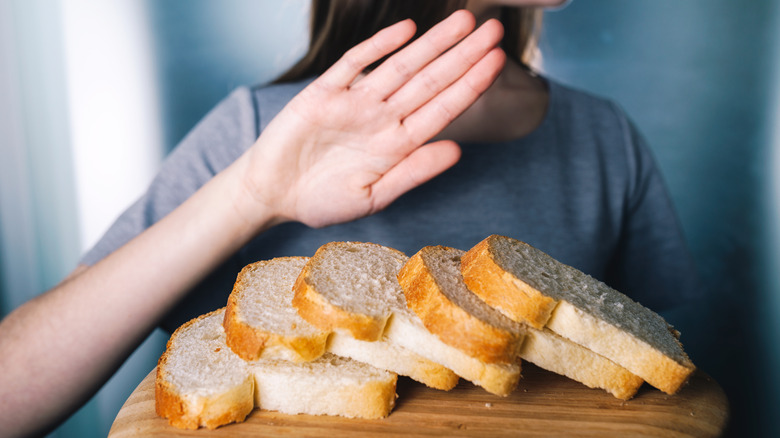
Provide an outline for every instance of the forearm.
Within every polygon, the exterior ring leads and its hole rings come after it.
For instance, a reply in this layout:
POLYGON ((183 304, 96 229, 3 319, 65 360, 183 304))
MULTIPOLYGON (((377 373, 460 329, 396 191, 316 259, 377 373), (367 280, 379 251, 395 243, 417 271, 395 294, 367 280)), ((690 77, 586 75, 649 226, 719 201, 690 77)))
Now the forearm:
POLYGON ((45 427, 70 414, 96 391, 157 324, 158 320, 199 280, 256 234, 274 222, 274 217, 254 208, 252 219, 242 209, 245 193, 241 187, 241 159, 210 182, 172 213, 107 258, 15 311, 0 324, 0 409, 0 435, 25 434, 21 427, 45 427))

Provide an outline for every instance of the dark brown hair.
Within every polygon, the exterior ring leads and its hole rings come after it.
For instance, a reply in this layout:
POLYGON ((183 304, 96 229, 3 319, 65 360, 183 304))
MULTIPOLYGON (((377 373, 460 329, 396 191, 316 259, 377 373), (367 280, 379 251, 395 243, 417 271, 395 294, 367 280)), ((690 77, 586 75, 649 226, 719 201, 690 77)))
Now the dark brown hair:
MULTIPOLYGON (((456 10, 464 7, 466 0, 312 0, 311 8, 309 49, 307 53, 294 65, 274 82, 290 82, 321 74, 334 63, 350 48, 367 39, 379 30, 410 17, 417 25, 417 37, 456 10)), ((515 8, 503 7, 500 19, 505 28, 505 35, 501 45, 508 57, 521 65, 528 67, 532 61, 536 50, 536 39, 541 21, 541 10, 536 8, 515 8)))

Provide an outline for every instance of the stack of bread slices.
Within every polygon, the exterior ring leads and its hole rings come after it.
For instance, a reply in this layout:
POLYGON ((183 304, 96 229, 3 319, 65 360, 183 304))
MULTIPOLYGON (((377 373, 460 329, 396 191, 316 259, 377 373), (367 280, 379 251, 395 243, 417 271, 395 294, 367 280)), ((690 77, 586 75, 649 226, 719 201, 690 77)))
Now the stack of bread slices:
POLYGON ((215 427, 244 419, 255 407, 290 414, 333 415, 361 418, 382 418, 389 415, 395 404, 397 375, 407 376, 432 388, 448 391, 462 378, 500 397, 510 394, 519 382, 522 359, 623 399, 630 399, 644 382, 673 395, 696 369, 678 341, 679 335, 659 315, 585 274, 516 239, 492 235, 468 251, 440 246, 425 247, 411 258, 394 249, 372 243, 335 242, 324 245, 311 257, 284 257, 247 265, 239 274, 225 308, 195 318, 175 331, 158 363, 156 379, 156 411, 179 428, 215 427))

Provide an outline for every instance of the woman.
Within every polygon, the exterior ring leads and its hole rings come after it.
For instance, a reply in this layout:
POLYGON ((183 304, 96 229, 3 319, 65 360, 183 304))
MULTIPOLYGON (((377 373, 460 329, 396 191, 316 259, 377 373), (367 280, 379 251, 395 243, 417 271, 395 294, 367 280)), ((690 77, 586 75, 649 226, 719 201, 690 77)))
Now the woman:
POLYGON ((346 1, 313 3, 312 48, 303 61, 270 87, 240 88, 213 110, 170 156, 147 193, 122 216, 67 280, 51 291, 17 309, 0 325, 0 355, 4 372, 0 379, 0 435, 26 433, 51 427, 89 398, 158 323, 170 331, 190 318, 223 305, 238 271, 249 262, 284 255, 311 255, 320 244, 336 240, 371 240, 411 253, 430 243, 467 248, 491 233, 503 234, 527 241, 563 261, 593 274, 659 311, 692 294, 692 273, 669 201, 651 157, 624 115, 611 103, 569 89, 534 73, 526 64, 534 42, 536 11, 504 9, 504 5, 544 5, 544 1, 466 2, 469 12, 457 11, 460 2, 346 1), (401 15, 417 17, 418 27, 410 20, 396 22, 401 15), (441 21, 418 39, 413 38, 431 24, 441 21), (391 23, 365 43, 357 42, 391 23), (356 23, 367 23, 363 29, 353 30, 356 23))

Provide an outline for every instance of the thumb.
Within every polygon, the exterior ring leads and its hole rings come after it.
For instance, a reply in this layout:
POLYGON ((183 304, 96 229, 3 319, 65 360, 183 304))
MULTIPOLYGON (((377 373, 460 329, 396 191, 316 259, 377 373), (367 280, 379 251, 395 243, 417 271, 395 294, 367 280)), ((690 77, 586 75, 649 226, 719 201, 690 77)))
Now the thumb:
POLYGON ((372 185, 373 213, 383 210, 403 194, 437 176, 454 165, 460 159, 461 149, 455 142, 448 140, 442 140, 424 145, 416 149, 393 167, 372 185))

